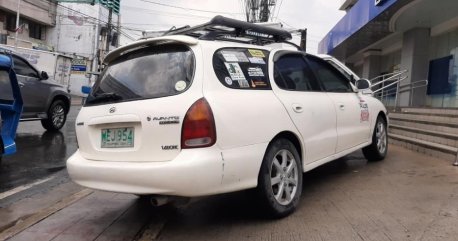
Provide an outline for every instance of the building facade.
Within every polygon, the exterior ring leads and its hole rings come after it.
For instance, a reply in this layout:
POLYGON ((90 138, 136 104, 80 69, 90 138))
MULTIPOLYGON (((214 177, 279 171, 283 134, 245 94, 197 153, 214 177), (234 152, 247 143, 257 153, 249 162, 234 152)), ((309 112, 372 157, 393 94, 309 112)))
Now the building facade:
MULTIPOLYGON (((117 47, 117 30, 119 15, 118 9, 113 8, 111 16, 112 27, 111 31, 107 31, 107 27, 109 20, 109 5, 102 4, 102 2, 94 4, 90 4, 67 2, 60 2, 57 7, 56 23, 54 28, 50 28, 47 33, 49 45, 54 49, 54 51, 74 56, 71 79, 71 92, 76 95, 82 95, 81 86, 90 84, 91 80, 86 74, 89 72, 99 72, 101 63, 106 53, 117 47)), ((96 78, 92 75, 92 81, 96 78)))
POLYGON ((39 0, 21 0, 19 7, 20 7, 20 16, 19 26, 16 26, 16 14, 19 1, 4 0, 0 0, 0 43, 2 44, 15 45, 15 32, 18 31, 18 39, 17 44, 19 47, 32 48, 44 50, 52 50, 52 48, 49 44, 49 37, 46 32, 56 26, 56 9, 57 5, 55 1, 39 0))
POLYGON ((407 70, 407 77, 401 84, 415 83, 427 79, 429 85, 400 93, 398 105, 403 106, 450 107, 458 107, 458 91, 457 87, 458 71, 458 0, 343 0, 340 10, 346 10, 346 14, 324 38, 320 43, 318 52, 332 55, 344 62, 358 74, 365 78, 371 79, 382 74, 403 70, 407 70))
MULTIPOLYGON (((18 47, 57 52, 73 56, 72 73, 70 83, 71 94, 82 95, 80 86, 89 84, 91 80, 88 76, 87 72, 98 72, 101 68, 100 64, 107 52, 115 48, 118 43, 119 12, 120 0, 103 0, 81 1, 63 0, 59 1, 51 0, 0 0, 0 44, 5 44, 13 46, 17 43, 18 47), (18 7, 20 15, 18 27, 16 25, 16 19, 18 7), (110 31, 107 25, 111 18, 110 31), (18 36, 16 41, 16 30, 18 36)), ((93 81, 96 76, 91 76, 93 81)))

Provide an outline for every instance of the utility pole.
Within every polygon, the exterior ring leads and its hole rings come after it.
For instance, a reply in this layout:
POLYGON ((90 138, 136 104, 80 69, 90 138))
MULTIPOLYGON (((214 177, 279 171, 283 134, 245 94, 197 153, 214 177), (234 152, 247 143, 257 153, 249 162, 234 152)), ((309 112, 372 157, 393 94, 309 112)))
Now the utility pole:
POLYGON ((302 30, 300 30, 301 35, 300 44, 301 49, 305 52, 306 52, 307 42, 307 28, 306 28, 302 30))
POLYGON ((111 36, 112 22, 112 12, 113 10, 111 6, 109 6, 109 10, 108 21, 106 35, 106 50, 105 55, 109 52, 109 48, 111 40, 110 42, 109 40, 109 36, 111 36))
POLYGON ((116 43, 116 47, 119 47, 120 39, 120 32, 121 20, 121 16, 120 14, 116 15, 118 16, 117 21, 117 36, 116 43))
POLYGON ((21 0, 18 0, 17 12, 16 19, 16 23, 15 40, 15 50, 17 50, 18 40, 18 32, 19 28, 20 12, 20 8, 21 0))

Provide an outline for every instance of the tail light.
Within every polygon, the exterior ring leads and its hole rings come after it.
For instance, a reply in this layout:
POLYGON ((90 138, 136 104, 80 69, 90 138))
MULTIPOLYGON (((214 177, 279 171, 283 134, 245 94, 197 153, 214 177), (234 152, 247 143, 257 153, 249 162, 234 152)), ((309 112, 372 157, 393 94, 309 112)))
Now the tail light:
POLYGON ((189 108, 183 121, 182 133, 181 138, 181 148, 183 149, 204 147, 208 147, 214 145, 216 141, 216 129, 213 114, 211 109, 208 103, 204 97, 198 100, 189 108))

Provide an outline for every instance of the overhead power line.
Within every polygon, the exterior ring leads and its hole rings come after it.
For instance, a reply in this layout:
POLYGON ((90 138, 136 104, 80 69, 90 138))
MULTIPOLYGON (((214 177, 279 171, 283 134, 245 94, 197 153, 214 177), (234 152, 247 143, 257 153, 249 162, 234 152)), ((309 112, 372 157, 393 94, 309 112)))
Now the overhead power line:
POLYGON ((153 1, 147 0, 139 0, 141 1, 157 5, 169 7, 178 9, 195 11, 202 12, 210 13, 223 14, 236 14, 243 15, 243 13, 231 12, 226 12, 214 11, 206 10, 191 8, 184 7, 173 5, 166 4, 153 1))
POLYGON ((244 4, 246 19, 247 22, 254 22, 252 23, 261 22, 268 22, 272 17, 275 11, 276 1, 277 0, 244 0, 244 4))
MULTIPOLYGON (((91 16, 86 14, 63 5, 58 2, 56 2, 56 5, 61 7, 62 8, 85 17, 89 19, 97 21, 96 23, 99 24, 108 24, 108 22, 91 16)), ((123 26, 121 26, 120 25, 119 30, 120 34, 133 41, 137 40, 136 39, 123 31, 123 26)), ((43 2, 44 2, 49 4, 49 0, 37 0, 43 2)), ((111 25, 114 29, 118 29, 118 28, 119 27, 111 25)))
POLYGON ((144 12, 148 14, 156 14, 174 17, 190 18, 199 19, 208 19, 212 17, 207 17, 198 15, 188 14, 175 13, 169 12, 160 11, 148 9, 135 7, 131 6, 123 6, 124 9, 132 9, 132 10, 144 12))

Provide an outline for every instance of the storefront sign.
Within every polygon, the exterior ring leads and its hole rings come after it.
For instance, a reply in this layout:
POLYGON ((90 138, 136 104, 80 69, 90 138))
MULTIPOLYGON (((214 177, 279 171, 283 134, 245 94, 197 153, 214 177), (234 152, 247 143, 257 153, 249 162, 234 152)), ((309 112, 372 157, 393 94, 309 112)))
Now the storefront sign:
POLYGON ((71 66, 72 71, 79 72, 86 72, 86 66, 84 65, 72 65, 72 68, 71 66))

